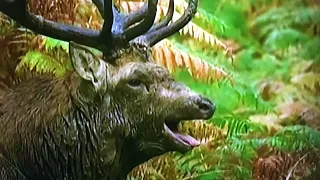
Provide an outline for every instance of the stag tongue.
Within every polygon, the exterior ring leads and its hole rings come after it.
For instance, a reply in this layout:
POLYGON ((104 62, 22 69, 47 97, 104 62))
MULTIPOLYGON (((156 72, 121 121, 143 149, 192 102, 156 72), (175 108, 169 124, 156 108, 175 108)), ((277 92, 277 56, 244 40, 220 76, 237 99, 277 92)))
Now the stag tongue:
POLYGON ((170 135, 170 136, 176 140, 181 143, 186 144, 193 147, 201 145, 200 144, 200 142, 191 136, 187 134, 184 134, 179 132, 177 127, 175 126, 172 127, 172 131, 165 123, 164 125, 164 129, 166 133, 170 135))
POLYGON ((195 146, 199 146, 200 144, 200 142, 191 136, 186 134, 182 134, 178 132, 173 132, 175 136, 175 138, 180 139, 186 143, 194 147, 195 146))

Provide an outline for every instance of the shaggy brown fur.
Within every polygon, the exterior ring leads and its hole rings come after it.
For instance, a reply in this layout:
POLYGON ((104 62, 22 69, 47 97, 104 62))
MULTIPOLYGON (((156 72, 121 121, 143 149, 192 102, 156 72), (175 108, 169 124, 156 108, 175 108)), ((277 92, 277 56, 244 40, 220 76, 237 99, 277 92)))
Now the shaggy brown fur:
POLYGON ((107 64, 100 60, 83 47, 71 44, 70 55, 75 71, 66 74, 63 78, 37 77, 22 83, 11 89, 1 88, 0 95, 0 171, 1 179, 11 180, 20 179, 40 180, 45 179, 86 180, 90 179, 99 180, 112 180, 125 179, 129 171, 136 166, 155 156, 171 151, 187 152, 192 146, 179 142, 172 136, 168 135, 164 126, 166 122, 173 122, 177 123, 181 120, 198 119, 209 119, 213 113, 213 104, 208 100, 193 92, 186 86, 174 81, 166 69, 150 61, 150 56, 133 45, 121 54, 116 64, 107 64))

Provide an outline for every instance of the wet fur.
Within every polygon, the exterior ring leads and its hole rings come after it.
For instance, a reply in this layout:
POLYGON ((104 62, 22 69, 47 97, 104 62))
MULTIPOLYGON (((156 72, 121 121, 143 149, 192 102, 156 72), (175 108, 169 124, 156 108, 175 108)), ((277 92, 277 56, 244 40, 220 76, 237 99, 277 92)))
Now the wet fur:
MULTIPOLYGON (((133 167, 147 159, 138 159, 134 162, 134 158, 128 156, 133 154, 132 144, 129 140, 125 140, 125 134, 122 129, 129 128, 118 123, 123 119, 118 105, 111 106, 117 102, 108 104, 100 103, 106 100, 107 96, 90 95, 93 90, 85 88, 90 87, 75 73, 69 73, 64 78, 56 79, 48 76, 36 77, 19 85, 11 90, 3 85, 0 92, 0 150, 1 154, 0 161, 0 179, 6 180, 23 179, 30 179, 34 180, 41 179, 79 179, 125 179, 126 175, 133 167), (78 96, 79 90, 86 94, 86 97, 78 96), (129 151, 127 156, 125 151, 129 151)), ((140 157, 137 153, 135 157, 140 157)))
MULTIPOLYGON (((32 180, 41 179, 119 179, 124 179, 126 175, 137 163, 141 163, 141 160, 131 164, 125 161, 130 157, 125 157, 125 151, 131 149, 131 143, 124 143, 125 139, 124 134, 116 128, 111 129, 108 124, 112 124, 107 111, 110 107, 100 107, 98 102, 104 98, 94 97, 98 99, 91 104, 83 106, 77 100, 73 98, 72 93, 76 93, 77 87, 81 86, 75 73, 71 73, 67 78, 61 79, 53 79, 45 77, 37 78, 22 84, 6 94, 2 100, 0 119, 0 134, 0 148, 2 155, 0 167, 2 166, 2 179, 25 179, 25 177, 32 180)), ((118 111, 114 109, 112 114, 117 115, 118 111)))
POLYGON ((117 180, 126 179, 127 174, 135 167, 151 158, 176 149, 169 143, 170 139, 162 136, 163 123, 165 118, 173 118, 183 119, 187 117, 193 117, 194 113, 180 109, 185 106, 185 101, 200 97, 195 95, 185 86, 174 81, 165 68, 159 66, 149 61, 151 57, 134 47, 118 57, 116 64, 108 65, 108 83, 105 92, 99 93, 95 91, 88 81, 83 80, 76 72, 69 72, 62 78, 57 79, 47 76, 36 77, 20 84, 12 89, 4 88, 0 92, 0 175, 2 180, 22 180, 26 179, 35 180, 49 179, 55 180, 59 179, 70 180, 117 180), (146 87, 137 89, 129 87, 126 83, 133 77, 139 77, 146 87))

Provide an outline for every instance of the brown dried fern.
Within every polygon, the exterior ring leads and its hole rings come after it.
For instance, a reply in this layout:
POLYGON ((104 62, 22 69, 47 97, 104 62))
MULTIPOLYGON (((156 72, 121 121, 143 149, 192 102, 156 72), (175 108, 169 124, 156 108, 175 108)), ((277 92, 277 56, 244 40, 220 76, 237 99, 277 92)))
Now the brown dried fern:
MULTIPOLYGON (((207 44, 212 48, 216 50, 222 50, 227 56, 232 58, 233 59, 234 59, 234 55, 231 48, 230 48, 217 38, 205 30, 194 23, 190 22, 178 32, 182 35, 185 35, 193 38, 197 40, 198 41, 203 42, 207 44)), ((119 5, 124 12, 128 13, 136 10, 143 5, 143 2, 139 1, 131 1, 123 0, 119 2, 119 5)), ((157 10, 156 21, 158 21, 163 17, 164 17, 167 11, 168 5, 167 1, 162 0, 157 7, 157 10)), ((187 7, 186 3, 182 1, 177 1, 175 2, 180 2, 175 4, 175 9, 179 9, 181 10, 187 7)), ((181 16, 180 12, 175 11, 172 20, 174 21, 178 20, 181 16)))
POLYGON ((174 72, 178 68, 188 68, 190 74, 195 78, 210 83, 217 80, 226 79, 230 79, 229 75, 222 69, 209 64, 203 60, 199 58, 192 56, 173 47, 173 45, 167 40, 163 40, 153 47, 153 55, 154 59, 157 63, 162 65, 167 68, 170 72, 174 72))
POLYGON ((103 19, 100 14, 97 8, 92 2, 91 0, 78 0, 75 10, 76 17, 75 22, 76 25, 80 25, 82 27, 98 30, 100 30, 102 27, 103 23, 103 19))
POLYGON ((203 144, 207 143, 211 141, 220 140, 224 140, 226 137, 225 131, 224 133, 223 130, 212 124, 206 123, 205 121, 197 120, 195 121, 183 121, 179 124, 178 128, 180 132, 188 134, 200 141, 203 144))
POLYGON ((272 155, 268 157, 264 158, 259 158, 256 163, 254 167, 254 173, 255 179, 260 180, 277 180, 284 179, 290 168, 294 163, 294 158, 289 154, 285 154, 281 155, 272 155))
MULTIPOLYGON (((75 12, 76 14, 76 8, 77 0, 66 0, 68 1, 60 0, 28 0, 28 8, 31 13, 42 16, 47 19, 54 21, 61 22, 69 24, 73 24, 76 19, 75 12)), ((20 41, 12 41, 9 43, 13 43, 17 46, 21 44, 25 44, 25 49, 24 53, 20 54, 19 59, 22 56, 26 55, 27 52, 32 51, 38 51, 43 53, 44 55, 52 57, 57 60, 57 63, 63 59, 68 60, 67 52, 60 50, 54 48, 49 50, 44 48, 45 41, 47 40, 47 37, 40 35, 36 35, 32 33, 29 33, 28 41, 25 43, 26 37, 21 37, 20 41)), ((32 70, 25 64, 20 67, 18 63, 14 65, 16 72, 16 81, 22 81, 34 76, 38 75, 43 73, 36 72, 34 69, 32 70), (16 69, 17 66, 20 69, 16 69)), ((20 59, 16 60, 20 63, 20 59)), ((14 47, 15 50, 18 47, 14 47)), ((27 30, 24 31, 27 32, 27 30)))
POLYGON ((176 162, 174 158, 174 154, 173 153, 169 153, 164 155, 156 157, 139 166, 138 166, 131 171, 128 176, 128 179, 132 179, 147 180, 152 179, 167 180, 171 180, 180 179, 181 175, 176 167, 176 162))
POLYGON ((319 165, 318 160, 319 162, 319 152, 315 151, 303 152, 288 153, 277 150, 271 150, 271 149, 264 147, 264 150, 269 149, 269 151, 263 155, 260 154, 260 157, 254 160, 253 171, 253 178, 256 180, 278 180, 301 179, 310 178, 311 174, 316 166, 315 164, 319 165))
POLYGON ((28 45, 31 40, 33 36, 30 32, 23 29, 18 29, 16 24, 4 14, 0 13, 1 24, 1 32, 3 33, 0 37, 0 47, 1 51, 0 56, 0 82, 1 82, 9 87, 13 86, 17 80, 17 76, 15 72, 15 69, 21 59, 18 59, 28 51, 28 45))
POLYGON ((28 8, 31 13, 38 15, 40 15, 46 19, 59 22, 72 23, 75 21, 75 9, 77 1, 75 0, 29 0, 27 1, 28 5, 28 8))
POLYGON ((6 36, 11 34, 15 29, 15 22, 9 18, 9 17, 4 14, 0 12, 0 40, 4 39, 5 37, 6 39, 6 36))
POLYGON ((235 55, 233 53, 232 48, 230 48, 225 44, 217 38, 202 28, 198 26, 193 23, 189 23, 183 28, 179 31, 180 33, 181 34, 186 35, 195 39, 200 42, 204 42, 208 44, 213 48, 217 50, 222 50, 224 53, 225 54, 233 60, 235 57, 235 55))
MULTIPOLYGON (((70 0, 67 2, 60 0, 41 1, 37 1, 29 0, 29 8, 33 13, 41 15, 49 19, 54 21, 58 21, 70 24, 74 24, 83 27, 95 29, 100 29, 102 24, 102 19, 100 15, 95 7, 91 1, 75 0, 70 0)), ((40 52, 46 57, 50 59, 56 61, 52 63, 57 65, 58 71, 61 72, 61 69, 69 69, 68 55, 66 51, 60 47, 54 47, 48 50, 45 46, 49 38, 41 35, 33 35, 30 42, 27 46, 29 51, 33 51, 40 52)), ((46 73, 52 74, 54 72, 43 70, 41 73, 36 71, 30 64, 30 68, 28 64, 24 62, 15 66, 19 69, 17 69, 17 75, 20 79, 28 79, 36 75, 46 73)), ((55 70, 55 66, 49 69, 55 70)))

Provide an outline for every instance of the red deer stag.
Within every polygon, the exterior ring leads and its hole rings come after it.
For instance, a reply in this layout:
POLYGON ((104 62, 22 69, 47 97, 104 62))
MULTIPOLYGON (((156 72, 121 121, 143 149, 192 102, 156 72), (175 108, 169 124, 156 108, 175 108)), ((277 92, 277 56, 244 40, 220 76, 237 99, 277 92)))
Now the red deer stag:
POLYGON ((174 80, 165 68, 154 63, 148 49, 161 40, 173 34, 186 25, 192 18, 196 11, 197 0, 190 0, 187 8, 181 18, 170 24, 173 14, 174 4, 171 0, 166 18, 153 26, 156 13, 157 0, 148 0, 140 10, 128 15, 121 14, 113 4, 111 0, 92 0, 104 18, 104 23, 101 31, 96 31, 50 21, 34 15, 26 10, 26 0, 0 0, 0 11, 4 13, 23 26, 43 35, 70 42, 69 47, 69 52, 74 71, 66 73, 64 77, 58 78, 42 76, 33 78, 14 87, 2 91, 0 101, 0 171, 1 179, 12 180, 89 180, 113 180, 126 179, 127 174, 136 166, 154 157, 170 151, 186 152, 199 144, 195 139, 186 134, 178 133, 177 126, 180 121, 198 119, 208 119, 212 117, 215 107, 210 100, 192 91, 185 85, 174 80), (100 59, 83 46, 96 48, 104 53, 104 58, 100 59))

